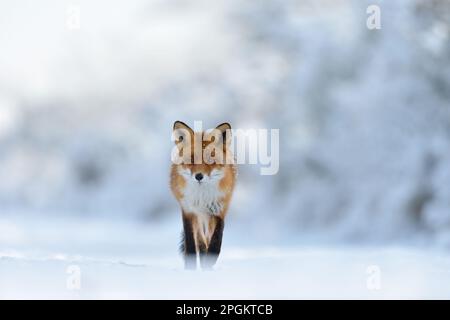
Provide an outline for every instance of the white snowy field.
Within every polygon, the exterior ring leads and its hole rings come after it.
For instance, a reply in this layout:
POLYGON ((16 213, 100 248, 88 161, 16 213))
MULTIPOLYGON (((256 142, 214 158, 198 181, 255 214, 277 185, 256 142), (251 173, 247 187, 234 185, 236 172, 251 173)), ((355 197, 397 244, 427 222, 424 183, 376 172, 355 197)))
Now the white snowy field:
POLYGON ((0 299, 51 299, 288 299, 352 299, 388 299, 395 298, 450 299, 450 253, 436 249, 407 246, 340 246, 302 244, 298 239, 257 242, 234 225, 228 225, 225 234, 223 252, 214 271, 185 271, 177 251, 180 225, 176 220, 155 226, 123 223, 119 221, 104 221, 88 222, 84 220, 48 219, 43 222, 33 219, 1 219, 0 220, 0 299), (73 276, 69 270, 80 270, 80 289, 73 288, 73 276))

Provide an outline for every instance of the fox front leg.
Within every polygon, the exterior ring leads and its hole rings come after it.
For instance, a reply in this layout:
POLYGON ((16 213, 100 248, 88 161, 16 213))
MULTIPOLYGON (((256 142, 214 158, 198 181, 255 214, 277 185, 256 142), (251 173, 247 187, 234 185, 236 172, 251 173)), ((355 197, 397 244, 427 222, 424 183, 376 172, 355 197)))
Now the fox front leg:
POLYGON ((224 220, 220 217, 215 216, 216 223, 215 227, 210 243, 208 247, 207 259, 209 266, 210 267, 214 266, 216 262, 221 251, 222 241, 224 226, 224 220))
POLYGON ((183 226, 184 230, 183 249, 184 259, 185 265, 185 269, 190 270, 195 270, 197 267, 197 259, 195 239, 194 233, 193 222, 193 218, 183 213, 183 226))
POLYGON ((202 241, 200 241, 199 244, 199 256, 200 264, 202 269, 209 269, 211 268, 209 255, 208 254, 208 249, 206 243, 202 241))

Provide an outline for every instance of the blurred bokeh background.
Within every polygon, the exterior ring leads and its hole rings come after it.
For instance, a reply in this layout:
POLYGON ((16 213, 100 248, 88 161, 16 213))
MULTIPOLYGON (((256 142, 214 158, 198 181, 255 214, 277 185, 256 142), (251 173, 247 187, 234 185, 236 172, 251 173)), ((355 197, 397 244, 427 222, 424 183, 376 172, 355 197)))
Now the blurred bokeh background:
POLYGON ((208 128, 227 120, 236 128, 280 128, 280 172, 274 176, 260 176, 258 166, 241 166, 238 186, 230 213, 230 220, 262 237, 279 234, 358 243, 368 241, 396 242, 413 237, 450 246, 450 2, 446 0, 401 0, 391 1, 311 0, 211 1, 165 0, 93 1, 20 0, 0 2, 0 220, 1 239, 8 239, 8 219, 12 217, 43 221, 76 217, 87 223, 95 219, 126 221, 155 225, 178 221, 178 207, 168 189, 172 123, 177 119, 190 124, 201 119, 208 128), (375 3, 381 7, 381 30, 368 30, 366 7, 375 3))

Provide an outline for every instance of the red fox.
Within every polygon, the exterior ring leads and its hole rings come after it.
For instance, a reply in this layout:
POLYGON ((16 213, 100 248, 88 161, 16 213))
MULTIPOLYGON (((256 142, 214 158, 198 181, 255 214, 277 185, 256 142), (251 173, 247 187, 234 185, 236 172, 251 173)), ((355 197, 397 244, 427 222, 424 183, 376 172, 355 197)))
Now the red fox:
POLYGON ((183 225, 181 251, 184 256, 186 269, 197 269, 197 255, 199 255, 201 267, 206 269, 212 267, 216 262, 221 250, 224 222, 233 192, 237 173, 230 149, 231 127, 227 122, 215 127, 215 136, 205 132, 194 132, 191 128, 181 121, 175 121, 173 128, 177 149, 176 150, 183 159, 180 163, 172 164, 171 168, 170 187, 181 208, 183 225), (206 154, 209 149, 216 160, 221 159, 225 161, 212 161, 206 154))

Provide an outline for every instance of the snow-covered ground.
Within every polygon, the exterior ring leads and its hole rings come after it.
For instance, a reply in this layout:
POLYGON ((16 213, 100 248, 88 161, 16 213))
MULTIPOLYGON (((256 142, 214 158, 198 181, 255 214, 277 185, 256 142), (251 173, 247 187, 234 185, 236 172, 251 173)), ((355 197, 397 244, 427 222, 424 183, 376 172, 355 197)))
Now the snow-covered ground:
POLYGON ((114 299, 119 298, 157 299, 250 299, 355 298, 359 299, 414 298, 450 298, 450 253, 435 249, 406 246, 339 246, 284 243, 284 240, 256 242, 231 225, 225 234, 223 253, 214 271, 185 271, 177 251, 177 245, 180 225, 175 220, 157 225, 128 224, 117 221, 99 221, 87 223, 83 220, 47 220, 43 223, 33 219, 2 219, 0 223, 0 298, 114 299), (81 286, 77 289, 75 278, 79 270, 81 286))

